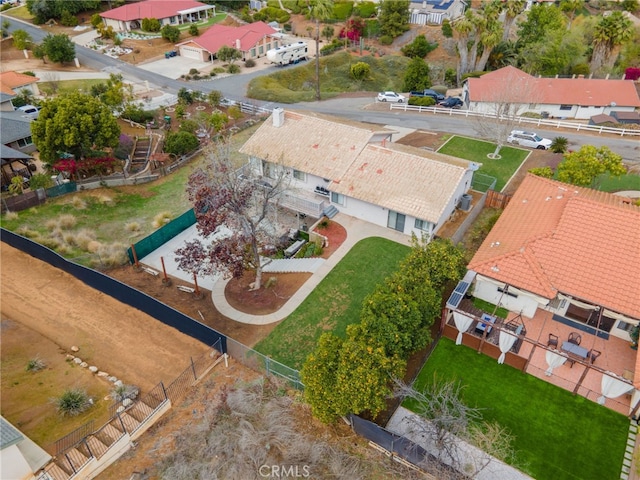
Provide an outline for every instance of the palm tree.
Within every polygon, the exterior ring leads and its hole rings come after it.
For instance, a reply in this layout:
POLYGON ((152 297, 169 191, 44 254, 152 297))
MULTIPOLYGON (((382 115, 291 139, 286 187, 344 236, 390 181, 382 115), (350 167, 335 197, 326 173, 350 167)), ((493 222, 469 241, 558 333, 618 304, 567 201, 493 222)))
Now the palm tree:
POLYGON ((333 0, 307 0, 307 5, 309 18, 315 21, 316 29, 315 35, 316 57, 315 69, 316 79, 316 100, 321 101, 320 86, 320 49, 319 45, 320 35, 320 20, 325 20, 330 17, 333 11, 333 0))
POLYGON ((503 42, 508 40, 511 28, 515 22, 517 16, 522 13, 526 4, 526 0, 512 0, 505 3, 505 14, 504 27, 502 39, 503 42))
POLYGON ((594 29, 593 48, 592 56, 590 65, 590 69, 593 73, 599 70, 603 67, 611 68, 617 57, 617 51, 621 45, 632 38, 634 31, 632 22, 623 15, 621 11, 616 11, 605 17, 601 17, 594 29))
POLYGON ((472 19, 474 15, 470 9, 465 12, 465 15, 455 20, 452 24, 455 40, 456 38, 458 56, 457 83, 460 84, 461 76, 469 72, 468 59, 468 44, 471 33, 474 28, 472 19))
POLYGON ((581 10, 584 5, 584 0, 561 0, 559 6, 562 11, 568 14, 569 18, 567 25, 567 30, 570 30, 572 22, 575 16, 576 11, 581 10))

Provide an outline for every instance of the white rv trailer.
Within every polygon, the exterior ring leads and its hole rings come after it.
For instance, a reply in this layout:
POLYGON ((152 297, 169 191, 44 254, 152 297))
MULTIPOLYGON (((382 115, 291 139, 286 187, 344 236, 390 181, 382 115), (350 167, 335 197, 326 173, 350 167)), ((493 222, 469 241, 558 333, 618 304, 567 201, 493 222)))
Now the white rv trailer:
POLYGON ((275 63, 281 66, 296 63, 307 58, 307 54, 308 50, 307 45, 305 42, 300 41, 295 43, 268 50, 266 54, 267 58, 271 63, 275 63))

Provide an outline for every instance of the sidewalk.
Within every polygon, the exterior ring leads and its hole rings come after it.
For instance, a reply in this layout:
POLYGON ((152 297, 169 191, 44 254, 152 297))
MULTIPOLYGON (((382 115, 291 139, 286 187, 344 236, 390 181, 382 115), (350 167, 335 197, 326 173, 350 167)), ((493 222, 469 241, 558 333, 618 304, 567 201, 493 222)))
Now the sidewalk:
POLYGON ((358 241, 368 237, 382 237, 403 244, 410 245, 411 237, 385 227, 374 225, 344 214, 340 213, 333 219, 347 230, 347 237, 344 243, 327 259, 319 266, 317 270, 285 304, 276 312, 264 315, 253 315, 238 311, 229 305, 225 297, 225 287, 229 280, 220 279, 214 285, 212 291, 212 299, 215 306, 220 313, 229 318, 242 323, 257 325, 265 325, 280 321, 290 315, 328 274, 333 268, 350 250, 358 241))

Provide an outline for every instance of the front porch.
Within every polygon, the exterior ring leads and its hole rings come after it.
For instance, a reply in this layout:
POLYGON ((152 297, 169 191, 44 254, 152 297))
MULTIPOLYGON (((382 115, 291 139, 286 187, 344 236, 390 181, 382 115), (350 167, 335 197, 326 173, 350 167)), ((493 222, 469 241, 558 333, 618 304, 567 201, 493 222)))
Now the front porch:
MULTIPOLYGON (((602 379, 605 372, 615 375, 615 378, 626 383, 631 387, 633 383, 637 352, 631 348, 628 341, 612 336, 605 338, 580 330, 554 319, 552 313, 541 309, 537 310, 535 316, 531 318, 509 312, 506 318, 501 318, 490 312, 484 312, 473 305, 471 299, 467 297, 462 300, 456 308, 447 308, 443 324, 444 335, 455 340, 458 333, 453 314, 457 312, 472 318, 472 322, 463 333, 462 344, 494 358, 500 357, 500 331, 514 332, 514 327, 522 325, 518 339, 506 355, 505 362, 517 369, 589 399, 595 402, 602 394, 602 379), (590 352, 600 353, 592 364, 589 358, 576 358, 561 351, 563 342, 567 341, 572 332, 581 335, 580 346, 590 352), (563 364, 553 369, 551 375, 547 374, 548 369, 547 354, 550 350, 569 358, 563 364), (483 312, 496 317, 494 325, 489 331, 476 328, 485 322, 481 319, 483 312), (549 344, 550 338, 557 338, 558 345, 549 344)), ((607 398, 604 405, 627 416, 633 407, 631 394, 624 394, 615 398, 607 398)))

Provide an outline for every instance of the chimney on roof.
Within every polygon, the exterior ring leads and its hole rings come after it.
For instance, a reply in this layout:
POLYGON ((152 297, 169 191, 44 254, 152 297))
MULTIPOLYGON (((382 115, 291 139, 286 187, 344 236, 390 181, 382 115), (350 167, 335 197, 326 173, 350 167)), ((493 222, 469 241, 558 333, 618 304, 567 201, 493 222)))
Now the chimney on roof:
POLYGON ((283 125, 284 121, 284 109, 280 107, 278 107, 273 109, 273 126, 277 128, 281 127, 283 125))
POLYGON ((578 77, 578 79, 583 79, 585 78, 584 74, 579 74, 578 77))
POLYGON ((241 50, 241 43, 240 39, 236 39, 235 43, 235 47, 237 50, 241 50))

